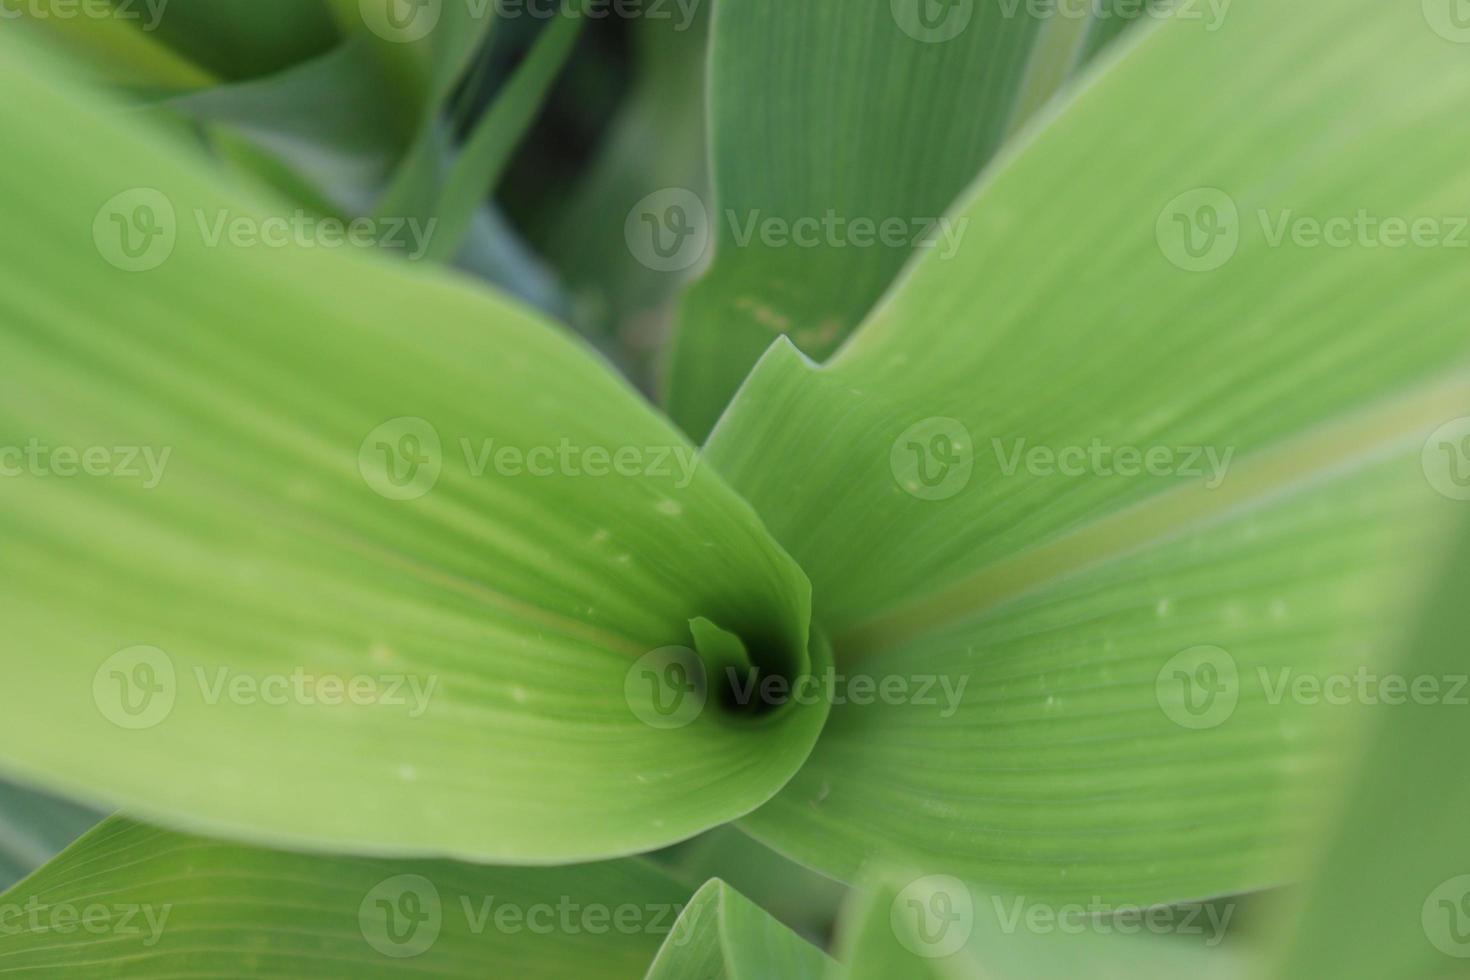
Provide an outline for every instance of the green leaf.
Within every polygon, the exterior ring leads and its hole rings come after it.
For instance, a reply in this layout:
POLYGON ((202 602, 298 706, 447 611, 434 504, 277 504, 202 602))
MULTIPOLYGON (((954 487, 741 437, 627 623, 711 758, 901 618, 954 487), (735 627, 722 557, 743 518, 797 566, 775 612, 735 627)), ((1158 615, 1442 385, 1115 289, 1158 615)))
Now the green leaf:
POLYGON ((1244 975, 1245 960, 1233 950, 1219 946, 1223 913, 1210 916, 1197 907, 1182 909, 1053 904, 990 892, 946 875, 914 876, 875 871, 867 875, 845 910, 838 937, 839 956, 847 967, 832 974, 833 980, 885 980, 895 977, 917 980, 1026 980, 1036 977, 1085 976, 1099 980, 1162 980, 1224 978, 1244 975))
POLYGON ((1362 764, 1350 790, 1341 801, 1300 914, 1282 917, 1300 931, 1276 974, 1281 977, 1328 976, 1340 978, 1439 977, 1463 973, 1463 960, 1470 952, 1465 930, 1466 899, 1470 894, 1470 854, 1462 817, 1470 800, 1470 721, 1467 717, 1465 638, 1470 632, 1470 538, 1462 533, 1453 560, 1436 580, 1427 616, 1403 657, 1384 675, 1398 678, 1404 690, 1382 689, 1382 700, 1358 705, 1362 764))
POLYGON ((0 440, 9 477, 0 482, 6 636, 0 654, 9 695, 0 718, 0 769, 177 826, 325 848, 539 863, 607 857, 665 845, 731 819, 763 803, 804 760, 826 716, 825 703, 796 704, 747 719, 724 710, 723 676, 701 667, 688 623, 700 616, 737 635, 762 673, 796 678, 823 668, 825 643, 809 644, 808 584, 749 509, 660 417, 589 352, 531 314, 468 283, 340 249, 208 240, 221 215, 254 228, 275 213, 271 205, 216 187, 207 169, 71 90, 40 61, 6 41, 0 122, 16 143, 0 187, 9 230, 0 251, 13 282, 0 299, 0 357, 10 395, 0 407, 0 440))
POLYGON ((71 71, 94 82, 112 84, 152 92, 175 93, 213 84, 216 79, 212 73, 160 41, 156 32, 168 5, 135 3, 125 14, 110 17, 76 16, 77 6, 65 0, 38 0, 6 9, 18 15, 7 20, 7 27, 31 31, 39 42, 50 46, 60 55, 68 58, 71 71))
POLYGON ((707 196, 705 112, 705 85, 709 4, 699 4, 691 20, 642 18, 633 26, 635 80, 610 128, 606 141, 574 190, 531 232, 577 294, 582 323, 591 333, 615 335, 630 371, 641 380, 651 375, 674 293, 683 283, 689 272, 661 272, 641 262, 626 243, 626 220, 639 201, 666 187, 687 187, 707 196))
MULTIPOLYGON (((274 72, 327 51, 340 38, 336 25, 321 0, 167 0, 154 30, 162 41, 207 70, 225 79, 242 79, 274 72)), ((148 5, 139 0, 133 5, 140 9, 148 5)))
POLYGON ((1464 266, 1455 247, 1301 247, 1290 234, 1274 247, 1259 217, 1431 219, 1461 210, 1470 133, 1449 123, 1470 91, 1470 61, 1426 27, 1418 9, 1311 1, 1289 7, 1238 2, 1218 33, 1179 19, 1148 32, 994 168, 953 217, 968 228, 955 255, 927 254, 832 363, 818 369, 782 343, 768 354, 712 437, 707 453, 812 579, 817 620, 833 637, 839 671, 899 685, 881 704, 871 688, 837 706, 817 755, 780 797, 746 824, 756 836, 825 872, 849 879, 869 853, 998 885, 1169 902, 1261 887, 1294 873, 1299 842, 1312 773, 1332 765, 1338 715, 1268 698, 1281 670, 1349 672, 1382 656, 1455 508, 1453 479, 1425 437, 1462 414, 1467 401, 1464 266), (1180 694, 1227 662, 1237 670, 1235 715, 1204 731, 1172 723, 1180 694), (1218 217, 1217 268, 1194 272, 1172 217, 1218 217), (1223 197, 1184 198, 1191 188, 1216 188, 1223 197))
POLYGON ((553 81, 573 49, 583 23, 582 17, 558 16, 537 39, 519 67, 496 94, 493 103, 472 130, 456 158, 442 188, 434 212, 441 225, 429 249, 429 257, 443 260, 452 259, 461 247, 472 218, 490 194, 524 133, 530 127, 553 81))
POLYGON ((9 782, 0 782, 0 889, 6 888, 47 861, 79 835, 102 819, 102 815, 66 801, 9 782))
POLYGON ((366 41, 359 37, 347 40, 325 54, 270 75, 208 88, 166 101, 166 109, 200 122, 223 128, 291 168, 330 199, 337 208, 360 214, 367 213, 392 171, 403 147, 403 137, 389 116, 366 109, 384 98, 384 84, 366 41))
POLYGON ((695 894, 649 970, 648 980, 768 980, 820 980, 833 963, 822 951, 795 934, 721 880, 711 879, 695 894))
POLYGON ((438 977, 508 976, 554 980, 579 976, 639 979, 688 899, 689 891, 648 862, 636 859, 567 867, 533 869, 478 866, 442 861, 400 861, 291 854, 176 834, 115 818, 98 827, 28 880, 0 897, 0 971, 151 979, 182 976, 377 978, 421 973, 438 977))
POLYGON ((712 245, 714 266, 683 302, 667 378, 670 414, 701 442, 763 350, 779 335, 788 335, 801 350, 818 359, 828 356, 875 304, 925 234, 998 149, 1018 120, 1047 97, 1072 66, 1080 39, 1057 37, 1086 31, 1090 19, 1037 16, 1031 3, 919 0, 740 0, 715 6, 710 81, 713 201, 679 198, 671 190, 641 202, 630 236, 662 236, 664 248, 680 246, 667 260, 640 238, 634 248, 652 267, 673 271, 692 268, 712 245), (786 238, 765 238, 767 226, 786 238))
POLYGON ((839 907, 848 890, 844 885, 794 863, 750 837, 731 823, 656 855, 687 880, 700 883, 718 877, 812 943, 824 944, 831 933, 839 907))

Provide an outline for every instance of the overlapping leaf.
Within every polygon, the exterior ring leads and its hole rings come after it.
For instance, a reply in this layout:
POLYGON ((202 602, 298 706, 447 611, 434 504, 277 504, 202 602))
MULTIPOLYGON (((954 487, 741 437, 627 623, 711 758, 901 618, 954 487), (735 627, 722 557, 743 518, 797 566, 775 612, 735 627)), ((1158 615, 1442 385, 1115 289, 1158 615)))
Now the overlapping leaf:
POLYGON ((1281 977, 1326 976, 1349 978, 1456 976, 1470 950, 1466 929, 1470 876, 1470 854, 1459 815, 1464 813, 1470 786, 1466 747, 1470 735, 1465 638, 1470 632, 1470 543, 1462 533, 1458 550, 1433 587, 1428 617, 1415 636, 1407 654, 1384 673, 1397 681, 1379 692, 1388 695, 1360 705, 1363 766, 1339 808, 1300 916, 1283 916, 1290 949, 1274 975, 1281 977))
POLYGON ((713 253, 714 267, 684 300, 667 378, 670 413, 697 440, 702 440, 761 353, 777 335, 786 335, 815 358, 829 355, 871 308, 906 260, 932 242, 948 252, 947 227, 934 225, 1022 119, 1048 98, 1080 59, 1087 34, 1099 25, 1086 5, 1050 9, 1008 0, 811 0, 798 4, 770 0, 736 0, 715 5, 710 80, 713 201, 674 187, 642 202, 630 219, 634 252, 655 269, 690 269, 713 253))
POLYGON ((796 705, 750 719, 728 717, 713 659, 702 687, 690 620, 739 634, 733 648, 773 675, 809 670, 807 583, 749 510, 663 421, 600 362, 530 314, 465 284, 335 249, 323 238, 266 223, 274 211, 220 189, 202 167, 67 88, 38 61, 5 42, 3 124, 15 141, 0 193, 10 230, 0 249, 12 282, 0 300, 0 344, 7 398, 0 412, 7 478, 0 481, 5 634, 0 768, 175 823, 321 847, 539 862, 605 857, 667 844, 751 810, 772 794, 803 761, 826 713, 824 704, 796 705))
POLYGON ((777 976, 785 980, 820 980, 834 963, 821 952, 722 881, 713 878, 695 894, 649 970, 648 980, 684 980, 695 976, 704 980, 763 980, 777 976))
POLYGON ((182 976, 378 978, 416 974, 471 978, 509 976, 555 980, 575 976, 639 979, 690 898, 687 889, 641 858, 546 869, 498 868, 449 862, 320 857, 266 850, 175 834, 114 818, 93 831, 32 877, 0 896, 0 972, 27 974, 157 979, 182 976))
POLYGON ((1195 898, 1277 881, 1305 819, 1295 803, 1330 759, 1336 713, 1277 694, 1280 672, 1348 674, 1381 658, 1457 504, 1454 432, 1467 400, 1464 253, 1454 245, 1470 137, 1450 123, 1470 91, 1470 64, 1414 8, 1237 2, 1220 30, 1177 18, 1144 36, 995 167, 952 218, 969 228, 954 256, 926 255, 836 359, 820 370, 781 345, 767 356, 711 438, 710 455, 812 578, 818 620, 832 632, 842 672, 897 684, 886 697, 868 687, 837 708, 816 758, 749 826, 759 836, 827 872, 849 877, 871 852, 987 882, 1148 902, 1195 898), (1202 706, 1234 664, 1233 714, 1204 727, 1172 722, 1190 695, 1202 706))

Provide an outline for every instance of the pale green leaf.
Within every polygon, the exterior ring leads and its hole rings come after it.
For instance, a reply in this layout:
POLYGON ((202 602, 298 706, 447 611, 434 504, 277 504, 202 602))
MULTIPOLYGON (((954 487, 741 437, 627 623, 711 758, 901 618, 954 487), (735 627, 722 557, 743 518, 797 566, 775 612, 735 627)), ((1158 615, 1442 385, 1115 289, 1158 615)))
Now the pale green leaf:
POLYGON ((1217 33, 1180 18, 1145 32, 991 170, 952 218, 967 229, 955 255, 926 254, 833 362, 819 369, 782 344, 769 353, 711 438, 709 455, 812 578, 818 623, 831 632, 840 670, 904 684, 896 703, 838 705, 814 762, 748 826, 759 837, 829 873, 848 878, 871 852, 995 884, 1165 902, 1258 887, 1291 875, 1313 774, 1333 766, 1336 714, 1265 697, 1281 670, 1351 672, 1384 656, 1457 502, 1429 436, 1470 402, 1462 311, 1470 294, 1450 218, 1433 244, 1390 247, 1360 231, 1342 248, 1270 240, 1282 218, 1436 220, 1464 209, 1470 134, 1452 123, 1470 92, 1470 61, 1427 26, 1418 8, 1311 1, 1284 6, 1241 0, 1217 33), (1171 723, 1168 678, 1203 676, 1204 648, 1220 648, 1239 671, 1235 715, 1204 731, 1171 723), (1181 248, 1176 219, 1218 217, 1212 270, 1181 248), (969 686, 946 716, 943 681, 969 686))
POLYGON ((1466 681, 1470 668, 1464 641, 1470 630, 1470 541, 1462 533, 1457 553, 1434 585, 1428 617, 1414 637, 1407 654, 1384 673, 1397 678, 1401 689, 1381 688, 1386 697, 1359 705, 1363 762, 1350 791, 1342 800, 1300 915, 1282 917, 1299 932, 1276 975, 1282 978, 1425 978, 1464 975, 1470 942, 1466 929, 1470 895, 1470 850, 1463 819, 1470 802, 1470 716, 1467 712, 1466 681))
POLYGON ((1028 980, 1039 977, 1086 977, 1090 980, 1222 980, 1245 975, 1246 958, 1221 944, 1230 917, 1224 912, 1192 907, 1177 909, 1109 906, 1096 903, 1057 904, 1019 895, 1004 895, 975 887, 949 875, 911 876, 890 871, 870 873, 848 903, 839 929, 838 954, 846 966, 831 972, 831 980, 1028 980))
POLYGON ((176 825, 332 848, 539 863, 605 857, 665 845, 736 817, 765 801, 804 760, 826 714, 824 703, 795 704, 748 719, 724 710, 724 677, 711 669, 700 686, 689 620, 702 617, 740 637, 755 669, 790 678, 821 668, 825 645, 808 646, 808 588, 801 572, 682 438, 594 356, 524 310, 461 281, 336 248, 208 241, 219 215, 254 228, 274 209, 216 186, 206 167, 121 121, 6 40, 0 122, 15 138, 0 193, 10 232, 0 246, 11 284, 0 298, 0 359, 9 396, 0 407, 1 493, 5 699, 0 715, 0 769, 176 825))
POLYGON ((817 947, 804 940, 724 882, 713 878, 695 894, 649 970, 647 980, 820 980, 833 962, 817 947))
POLYGON ((1037 15, 1037 5, 993 0, 804 0, 733 0, 715 5, 712 29, 709 120, 714 188, 712 200, 683 201, 668 193, 638 203, 655 223, 631 228, 635 252, 656 268, 689 269, 713 252, 713 267, 684 299, 666 380, 671 415, 700 441, 772 338, 786 334, 805 352, 819 359, 830 354, 866 314, 936 223, 1025 115, 1043 102, 1074 65, 1091 20, 1086 6, 1072 5, 1073 16, 1037 15))
POLYGON ((571 977, 640 978, 688 900, 689 890, 641 859, 542 869, 476 866, 443 861, 402 861, 293 854, 175 834, 115 818, 94 830, 28 880, 0 897, 0 974, 134 978, 229 977, 235 980, 270 977, 371 978, 417 975, 460 978, 508 977, 555 980, 571 977))

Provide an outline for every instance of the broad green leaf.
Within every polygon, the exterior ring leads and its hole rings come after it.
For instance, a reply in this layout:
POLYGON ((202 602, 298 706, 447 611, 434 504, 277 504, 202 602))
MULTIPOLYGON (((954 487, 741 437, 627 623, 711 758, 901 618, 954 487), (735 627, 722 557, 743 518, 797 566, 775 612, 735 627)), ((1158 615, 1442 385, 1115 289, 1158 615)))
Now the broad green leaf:
POLYGON ((1466 680, 1470 667, 1464 640, 1470 632, 1470 539, 1462 533, 1453 562, 1444 568, 1433 589, 1429 613, 1405 656, 1391 668, 1405 688, 1381 703, 1360 705, 1363 741, 1362 764, 1322 850, 1320 869, 1308 887, 1305 907, 1299 917, 1285 917, 1300 931, 1277 977, 1422 978, 1462 975, 1470 943, 1466 928, 1470 891, 1470 848, 1465 837, 1463 816, 1470 802, 1470 719, 1467 715, 1466 680))
POLYGON ((921 259, 840 355, 819 369, 782 343, 768 354, 712 437, 708 455, 812 578, 816 611, 843 673, 895 679, 911 703, 838 705, 815 760, 748 828, 783 851, 845 879, 869 852, 991 883, 1142 901, 1179 901, 1263 886, 1293 872, 1271 858, 1295 853, 1309 773, 1330 765, 1336 714, 1263 700, 1280 669, 1351 671, 1383 654, 1456 506, 1456 421, 1470 400, 1462 309, 1469 298, 1454 220, 1470 187, 1463 165, 1470 135, 1450 123, 1470 91, 1470 60, 1427 27, 1418 8, 1312 1, 1289 6, 1239 1, 1218 33, 1178 18, 1145 33, 993 169, 952 217, 968 229, 956 254, 921 259), (1295 231, 1272 243, 1281 221, 1355 219, 1360 213, 1440 228, 1439 247, 1389 247, 1357 230, 1347 247, 1304 247, 1295 231), (1202 732, 1172 724, 1162 709, 1215 668, 1201 648, 1220 648, 1238 667, 1238 707, 1229 721, 1202 732), (1192 242, 1216 247, 1192 257, 1178 230, 1193 219, 1192 242))
POLYGON ((464 978, 508 977, 562 980, 570 976, 639 979, 689 899, 689 891, 645 860, 634 859, 556 868, 504 868, 435 861, 400 861, 286 853, 177 834, 114 818, 91 832, 36 874, 0 897, 0 973, 153 979, 183 976, 369 978, 417 975, 464 978))
POLYGON ((524 310, 466 283, 342 249, 208 237, 222 216, 255 228, 273 208, 217 186, 201 163, 121 122, 112 108, 75 92, 38 60, 3 40, 1 124, 15 139, 0 197, 10 230, 0 249, 11 283, 0 298, 0 357, 8 396, 0 407, 1 491, 5 697, 0 716, 0 770, 188 828, 331 848, 539 863, 606 857, 665 845, 736 817, 765 801, 803 761, 827 714, 824 702, 796 703, 750 718, 724 709, 726 677, 700 659, 689 621, 702 618, 738 636, 756 669, 791 678, 822 668, 826 645, 808 646, 808 584, 747 507, 640 398, 588 352, 524 310))
MULTIPOLYGON (((928 251, 927 234, 1027 112, 1042 102, 1073 66, 1091 22, 1084 5, 1071 5, 1083 18, 1038 13, 1038 5, 1009 0, 728 0, 715 6, 711 48, 710 117, 713 200, 676 188, 637 203, 628 236, 635 255, 664 272, 690 269, 713 252, 713 267, 683 301, 667 377, 670 414, 701 442, 762 352, 776 336, 788 335, 801 350, 819 359, 829 355, 868 312, 915 250, 928 251)), ((951 244, 939 233, 936 248, 947 253, 951 244)))
POLYGON ((1099 904, 1056 904, 1019 895, 1007 896, 981 889, 948 875, 913 876, 887 872, 870 872, 847 905, 838 934, 838 956, 846 966, 832 971, 830 980, 1030 980, 1037 977, 1087 977, 1096 980, 1174 980, 1184 977, 1213 980, 1245 976, 1246 959, 1222 944, 1231 908, 1118 907, 1099 904))
POLYGON ((648 972, 648 980, 768 980, 820 980, 832 962, 819 948, 805 941, 724 882, 713 878, 694 895, 648 972))
POLYGON ((0 889, 6 888, 47 861, 79 835, 102 819, 102 815, 72 803, 13 783, 0 782, 0 889))

